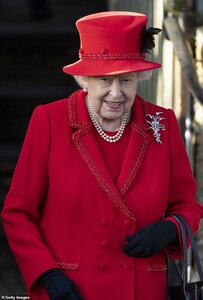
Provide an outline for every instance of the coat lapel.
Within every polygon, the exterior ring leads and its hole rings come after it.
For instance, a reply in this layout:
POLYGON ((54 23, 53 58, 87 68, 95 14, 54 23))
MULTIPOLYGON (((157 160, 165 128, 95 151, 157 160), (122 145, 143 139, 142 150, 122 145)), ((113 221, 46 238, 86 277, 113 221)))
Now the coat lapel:
POLYGON ((69 104, 69 112, 71 112, 71 126, 77 129, 72 135, 72 139, 83 158, 91 170, 95 169, 94 172, 95 175, 99 176, 99 172, 104 177, 106 181, 108 181, 110 185, 114 185, 113 181, 110 175, 102 156, 96 140, 93 133, 93 127, 92 123, 89 118, 86 108, 85 103, 84 94, 78 93, 74 94, 71 97, 69 104))
POLYGON ((147 129, 145 125, 143 127, 143 121, 140 125, 135 123, 135 119, 138 113, 136 106, 133 112, 132 128, 128 147, 119 178, 116 186, 111 177, 104 161, 93 133, 93 127, 87 112, 84 99, 84 94, 81 90, 70 96, 68 103, 69 118, 70 126, 73 128, 72 139, 80 155, 88 168, 100 186, 120 212, 132 220, 136 221, 134 215, 125 204, 123 197, 129 189, 134 181, 143 162, 144 156, 151 139, 147 132, 147 129))
POLYGON ((132 122, 132 126, 131 133, 129 142, 124 161, 122 167, 120 175, 117 182, 117 186, 120 191, 121 195, 125 195, 135 180, 142 166, 145 155, 146 152, 148 147, 151 140, 150 136, 147 133, 145 129, 140 126, 132 122))
POLYGON ((146 113, 148 113, 148 109, 145 102, 142 101, 137 95, 132 111, 131 133, 128 146, 123 164, 120 175, 118 179, 117 185, 119 189, 122 196, 126 194, 135 180, 142 166, 146 152, 151 141, 151 137, 149 134, 149 129, 146 123, 146 113))

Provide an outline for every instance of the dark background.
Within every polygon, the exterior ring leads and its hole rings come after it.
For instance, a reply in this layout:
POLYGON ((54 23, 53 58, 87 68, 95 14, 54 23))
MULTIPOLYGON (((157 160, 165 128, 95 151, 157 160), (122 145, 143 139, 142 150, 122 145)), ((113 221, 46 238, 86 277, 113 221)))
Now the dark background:
MULTIPOLYGON (((62 67, 67 64, 72 63, 78 60, 79 40, 79 36, 74 22, 79 18, 91 13, 107 10, 107 0, 88 0, 88 1, 76 0, 1 0, 0 5, 0 212, 2 208, 5 196, 8 190, 19 153, 32 111, 39 104, 46 103, 66 97, 78 88, 71 77, 62 72, 62 67)), ((14 257, 9 248, 0 217, 0 295, 21 295, 25 294, 25 287, 14 257)))

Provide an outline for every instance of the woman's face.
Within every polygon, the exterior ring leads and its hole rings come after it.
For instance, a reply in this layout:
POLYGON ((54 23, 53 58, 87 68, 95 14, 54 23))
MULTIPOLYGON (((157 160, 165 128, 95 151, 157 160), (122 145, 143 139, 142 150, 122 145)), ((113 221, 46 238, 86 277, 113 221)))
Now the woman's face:
POLYGON ((136 94, 138 77, 137 73, 127 73, 113 76, 95 76, 93 77, 89 76, 85 78, 85 87, 87 88, 89 97, 95 112, 99 118, 109 120, 117 120, 121 118, 124 114, 129 113, 133 104, 136 94))

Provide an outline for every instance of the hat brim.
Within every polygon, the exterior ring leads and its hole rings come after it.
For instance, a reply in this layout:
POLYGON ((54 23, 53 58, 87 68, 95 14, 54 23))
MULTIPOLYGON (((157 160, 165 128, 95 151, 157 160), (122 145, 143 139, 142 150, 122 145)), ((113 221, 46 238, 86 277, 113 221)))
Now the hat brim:
POLYGON ((78 60, 78 61, 72 64, 63 67, 63 71, 68 74, 82 76, 94 76, 113 75, 126 73, 131 72, 136 72, 155 69, 161 67, 161 64, 158 63, 145 60, 91 60, 93 61, 87 60, 78 60))

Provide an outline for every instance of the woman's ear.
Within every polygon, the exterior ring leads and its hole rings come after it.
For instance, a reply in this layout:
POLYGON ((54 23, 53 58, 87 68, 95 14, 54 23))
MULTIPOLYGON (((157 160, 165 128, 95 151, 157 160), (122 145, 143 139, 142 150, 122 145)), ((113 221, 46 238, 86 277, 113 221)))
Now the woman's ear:
POLYGON ((87 92, 87 76, 73 76, 78 85, 86 92, 87 92))
POLYGON ((87 76, 82 76, 81 80, 82 78, 83 90, 86 94, 88 91, 88 80, 87 76))

